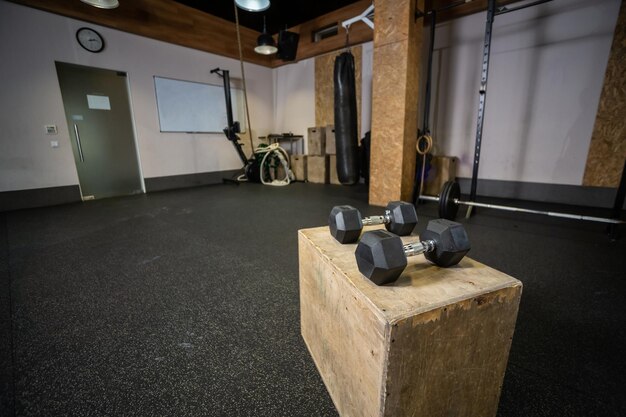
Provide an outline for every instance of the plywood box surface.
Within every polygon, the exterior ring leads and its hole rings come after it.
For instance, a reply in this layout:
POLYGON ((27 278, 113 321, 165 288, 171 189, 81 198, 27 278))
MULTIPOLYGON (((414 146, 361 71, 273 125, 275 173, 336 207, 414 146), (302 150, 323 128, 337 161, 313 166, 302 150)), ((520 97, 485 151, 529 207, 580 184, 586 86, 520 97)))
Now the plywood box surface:
POLYGON ((317 156, 325 154, 325 129, 322 127, 309 127, 307 134, 307 143, 308 147, 307 154, 310 155, 317 155, 317 156))
MULTIPOLYGON (((407 269, 395 283, 378 287, 359 273, 354 256, 355 244, 343 245, 334 240, 325 227, 299 230, 299 257, 301 324, 302 335, 335 405, 341 416, 431 417, 436 416, 495 417, 523 285, 520 281, 467 257, 458 266, 447 269, 436 267, 420 255, 409 258, 407 269)), ((417 239, 411 236, 402 238, 406 243, 417 239)))
POLYGON ((325 127, 325 153, 331 155, 332 155, 336 154, 336 150, 335 131, 334 125, 328 125, 326 126, 325 127))
POLYGON ((307 179, 306 173, 307 173, 307 155, 291 155, 290 159, 291 169, 295 177, 296 181, 306 181, 307 179))
POLYGON ((318 156, 308 155, 307 160, 307 181, 313 183, 319 183, 324 184, 329 182, 329 161, 328 156, 318 156))
POLYGON ((337 167, 337 160, 336 155, 329 155, 329 180, 330 184, 338 185, 342 185, 338 178, 337 167))

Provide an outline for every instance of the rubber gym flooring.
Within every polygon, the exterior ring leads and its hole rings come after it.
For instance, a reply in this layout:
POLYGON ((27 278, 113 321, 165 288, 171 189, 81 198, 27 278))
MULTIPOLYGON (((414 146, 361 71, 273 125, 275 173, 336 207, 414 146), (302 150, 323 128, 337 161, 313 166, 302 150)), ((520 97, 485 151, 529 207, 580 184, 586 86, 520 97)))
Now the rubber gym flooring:
MULTIPOLYGON (((337 416, 335 409, 300 336, 296 230, 326 224, 330 208, 337 204, 353 204, 365 215, 378 212, 367 204, 366 188, 297 183, 287 187, 219 185, 0 214, 0 416, 337 416)), ((469 256, 520 279, 525 286, 500 403, 499 416, 626 416, 626 363, 624 351, 626 344, 626 237, 611 243, 600 224, 485 210, 464 221, 473 245, 469 256)), ((436 213, 436 204, 420 206, 419 233, 436 213)))

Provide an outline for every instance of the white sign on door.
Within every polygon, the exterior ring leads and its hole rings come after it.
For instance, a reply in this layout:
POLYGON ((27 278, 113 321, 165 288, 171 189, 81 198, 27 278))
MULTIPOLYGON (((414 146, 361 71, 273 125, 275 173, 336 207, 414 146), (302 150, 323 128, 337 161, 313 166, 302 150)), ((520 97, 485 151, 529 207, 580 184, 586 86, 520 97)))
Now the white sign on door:
POLYGON ((89 109, 106 110, 111 110, 110 101, 108 96, 87 95, 88 107, 89 109))

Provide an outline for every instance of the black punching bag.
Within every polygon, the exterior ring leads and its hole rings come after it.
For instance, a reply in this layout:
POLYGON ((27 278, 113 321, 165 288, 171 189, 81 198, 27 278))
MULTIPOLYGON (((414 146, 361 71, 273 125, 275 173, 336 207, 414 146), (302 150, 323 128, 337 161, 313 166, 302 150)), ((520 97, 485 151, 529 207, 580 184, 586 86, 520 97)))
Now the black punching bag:
POLYGON ((345 52, 336 57, 334 69, 334 113, 337 172, 339 181, 346 186, 356 184, 359 180, 358 126, 357 119, 354 56, 349 52, 345 52))

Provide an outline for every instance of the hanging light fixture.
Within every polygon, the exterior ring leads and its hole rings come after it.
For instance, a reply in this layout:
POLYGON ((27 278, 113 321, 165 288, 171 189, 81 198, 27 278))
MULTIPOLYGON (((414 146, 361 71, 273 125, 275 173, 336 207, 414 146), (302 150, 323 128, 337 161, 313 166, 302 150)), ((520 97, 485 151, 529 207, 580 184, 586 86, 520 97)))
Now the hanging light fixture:
POLYGON ((270 7, 270 0, 235 0, 235 4, 240 8, 247 11, 254 12, 258 12, 266 10, 270 7))
POLYGON ((116 8, 120 5, 119 4, 118 0, 81 0, 82 2, 98 8, 107 9, 111 9, 116 8))
POLYGON ((266 27, 265 16, 263 18, 263 31, 257 39, 257 45, 254 49, 255 52, 260 54, 267 55, 275 54, 278 50, 275 44, 273 37, 267 33, 266 27))

